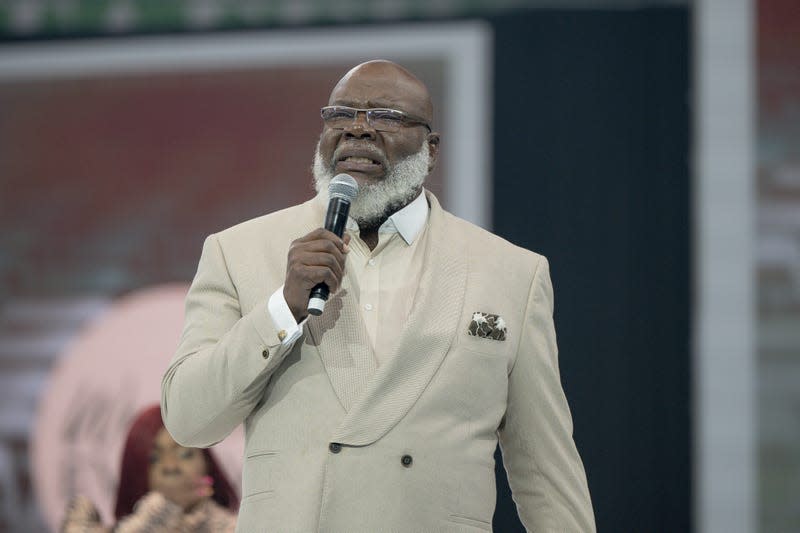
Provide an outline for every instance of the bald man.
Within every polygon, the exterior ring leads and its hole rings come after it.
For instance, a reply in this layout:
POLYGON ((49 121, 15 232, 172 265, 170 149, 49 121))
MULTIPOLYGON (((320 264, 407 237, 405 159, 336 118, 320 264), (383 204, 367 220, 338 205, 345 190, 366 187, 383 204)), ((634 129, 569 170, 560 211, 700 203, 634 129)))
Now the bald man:
POLYGON ((496 498, 493 454, 499 442, 520 518, 530 532, 594 532, 593 514, 582 464, 572 438, 572 421, 560 381, 552 316, 553 296, 546 258, 507 242, 444 211, 423 183, 438 159, 440 135, 431 129, 433 106, 425 85, 400 65, 378 59, 355 66, 336 84, 322 113, 323 125, 312 167, 318 195, 307 202, 238 225, 207 238, 187 300, 185 325, 180 345, 162 383, 162 409, 167 428, 183 446, 209 446, 225 438, 239 423, 245 423, 246 441, 242 495, 237 532, 365 532, 490 531, 496 498), (343 239, 321 228, 326 213, 328 184, 336 173, 349 173, 360 185, 343 239), (309 317, 306 310, 311 288, 323 281, 332 289, 324 314, 309 317))

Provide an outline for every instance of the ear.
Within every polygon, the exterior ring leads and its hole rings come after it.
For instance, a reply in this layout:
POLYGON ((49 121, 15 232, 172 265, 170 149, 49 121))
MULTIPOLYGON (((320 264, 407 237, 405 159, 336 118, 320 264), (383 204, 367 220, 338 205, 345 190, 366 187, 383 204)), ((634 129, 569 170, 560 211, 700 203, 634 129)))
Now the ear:
POLYGON ((440 141, 440 134, 436 132, 432 132, 427 135, 427 139, 429 150, 430 158, 429 156, 428 173, 432 172, 435 167, 436 162, 438 158, 440 141))

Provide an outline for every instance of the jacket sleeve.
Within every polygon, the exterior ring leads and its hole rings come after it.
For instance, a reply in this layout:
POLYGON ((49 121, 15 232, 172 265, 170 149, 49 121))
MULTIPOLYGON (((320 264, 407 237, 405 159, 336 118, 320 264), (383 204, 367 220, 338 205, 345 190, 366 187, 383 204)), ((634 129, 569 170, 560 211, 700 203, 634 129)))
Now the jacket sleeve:
POLYGON ((184 330, 176 353, 162 380, 161 395, 162 415, 167 429, 178 443, 192 447, 208 447, 225 438, 248 416, 260 399, 271 375, 292 348, 292 344, 282 344, 267 308, 267 297, 246 314, 242 314, 237 289, 232 280, 217 236, 213 235, 206 239, 197 272, 186 298, 184 330))
POLYGON ((594 517, 584 469, 572 436, 572 419, 561 384, 553 316, 553 293, 547 260, 540 257, 529 293, 524 328, 521 335, 517 356, 509 376, 508 402, 505 418, 498 432, 503 459, 512 493, 521 520, 529 531, 553 533, 595 533, 594 517))

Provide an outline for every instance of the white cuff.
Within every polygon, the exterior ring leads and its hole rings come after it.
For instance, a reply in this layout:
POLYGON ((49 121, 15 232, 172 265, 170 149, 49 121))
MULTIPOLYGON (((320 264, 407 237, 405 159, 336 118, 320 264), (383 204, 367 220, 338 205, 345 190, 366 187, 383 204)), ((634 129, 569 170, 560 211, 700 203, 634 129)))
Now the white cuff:
POLYGON ((268 311, 283 346, 290 345, 294 343, 303 333, 303 325, 305 320, 298 325, 284 297, 283 292, 284 287, 282 284, 270 297, 268 303, 268 311))

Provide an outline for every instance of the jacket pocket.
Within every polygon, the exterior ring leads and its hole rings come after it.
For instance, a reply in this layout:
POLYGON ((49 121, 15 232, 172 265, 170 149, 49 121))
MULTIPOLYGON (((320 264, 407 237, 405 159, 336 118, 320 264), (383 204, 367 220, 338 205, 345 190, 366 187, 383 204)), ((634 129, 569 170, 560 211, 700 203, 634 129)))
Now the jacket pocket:
POLYGON ((279 465, 278 456, 278 452, 270 450, 258 450, 247 454, 243 467, 242 478, 242 489, 243 500, 259 496, 268 497, 273 492, 276 485, 275 481, 277 469, 279 465))
POLYGON ((252 493, 246 495, 243 499, 243 504, 245 501, 250 502, 258 501, 271 498, 275 496, 275 491, 270 489, 266 490, 252 493))
POLYGON ((449 521, 455 523, 469 526, 485 531, 492 531, 492 524, 488 522, 481 520, 461 515, 455 514, 451 514, 448 518, 449 521))

